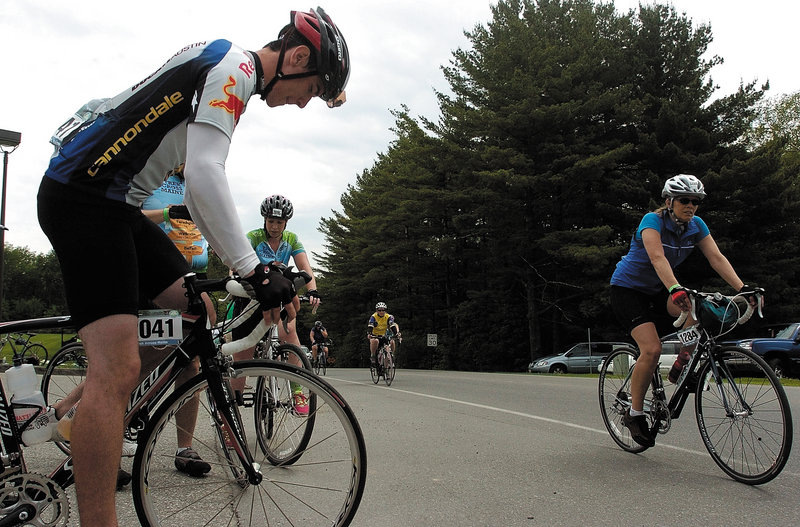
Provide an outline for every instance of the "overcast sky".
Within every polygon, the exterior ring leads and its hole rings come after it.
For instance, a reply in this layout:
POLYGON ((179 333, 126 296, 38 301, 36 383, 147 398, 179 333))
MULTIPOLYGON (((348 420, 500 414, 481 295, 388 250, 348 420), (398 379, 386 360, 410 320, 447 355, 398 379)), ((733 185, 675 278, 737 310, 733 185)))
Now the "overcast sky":
MULTIPOLYGON (((346 106, 331 111, 318 99, 301 111, 296 106, 272 109, 253 97, 234 135, 227 166, 229 182, 245 230, 260 227, 259 204, 264 197, 278 192, 292 199, 296 212, 288 228, 297 233, 309 252, 322 252, 324 239, 317 229, 320 218, 340 209, 339 198, 362 171, 369 169, 393 139, 391 110, 407 105, 414 116, 439 117, 434 90, 448 90, 439 66, 448 64, 453 50, 469 46, 463 32, 491 19, 490 0, 326 0, 322 5, 346 36, 353 65, 346 106)), ((36 219, 36 191, 52 150, 48 142, 52 132, 83 104, 93 98, 111 97, 150 74, 184 44, 224 37, 247 49, 256 49, 274 38, 289 18, 289 9, 305 10, 318 4, 279 0, 221 2, 172 0, 124 2, 91 0, 3 0, 0 15, 0 128, 22 132, 22 144, 9 157, 6 211, 6 242, 44 253, 51 248, 36 219)), ((770 81, 769 97, 800 90, 800 76, 796 64, 798 3, 781 0, 673 0, 673 4, 697 23, 710 23, 715 39, 709 52, 724 57, 725 63, 712 70, 712 77, 720 86, 720 96, 735 91, 740 81, 770 81)), ((636 0, 615 0, 615 4, 624 11, 639 4, 636 0)))

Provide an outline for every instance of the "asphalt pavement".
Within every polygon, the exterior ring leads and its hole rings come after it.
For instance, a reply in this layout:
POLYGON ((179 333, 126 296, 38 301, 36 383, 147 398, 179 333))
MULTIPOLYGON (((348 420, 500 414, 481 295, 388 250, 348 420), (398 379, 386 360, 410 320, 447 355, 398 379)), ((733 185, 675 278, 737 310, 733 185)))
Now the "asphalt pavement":
MULTIPOLYGON (((398 370, 393 386, 373 385, 366 369, 329 369, 326 378, 339 390, 353 408, 364 432, 368 451, 368 473, 366 490, 353 527, 474 526, 478 527, 632 525, 736 526, 743 525, 795 526, 799 524, 800 458, 797 444, 782 474, 766 485, 750 486, 733 481, 714 464, 700 438, 692 410, 693 396, 669 433, 658 437, 656 446, 637 456, 620 450, 611 440, 602 423, 597 398, 597 379, 561 376, 398 370)), ((30 470, 43 473, 56 464, 61 454, 49 443, 26 450, 30 470)), ((137 525, 129 488, 117 494, 121 527, 137 525)), ((800 429, 800 388, 787 388, 796 432, 800 429)))

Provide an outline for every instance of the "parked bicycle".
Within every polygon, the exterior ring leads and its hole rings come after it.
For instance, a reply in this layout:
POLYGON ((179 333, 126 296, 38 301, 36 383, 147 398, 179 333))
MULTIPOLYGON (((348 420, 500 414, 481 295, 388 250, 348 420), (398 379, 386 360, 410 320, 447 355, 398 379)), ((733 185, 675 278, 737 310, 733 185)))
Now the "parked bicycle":
POLYGON ((23 363, 37 366, 45 364, 48 358, 48 353, 47 349, 44 345, 30 341, 36 333, 22 332, 7 334, 5 338, 0 339, 0 349, 3 349, 7 343, 11 350, 13 356, 20 357, 23 363))
POLYGON ((392 352, 391 343, 392 340, 400 341, 399 337, 393 335, 389 336, 382 335, 380 336, 371 336, 379 341, 375 364, 370 364, 370 373, 373 383, 377 385, 382 376, 387 386, 391 385, 395 377, 396 369, 394 353, 392 352))
MULTIPOLYGON (((716 343, 718 338, 749 319, 754 310, 745 297, 756 294, 759 316, 763 289, 728 297, 715 293, 708 293, 686 290, 691 302, 691 314, 698 324, 678 332, 678 337, 685 346, 697 342, 697 346, 677 381, 674 395, 667 401, 660 368, 656 368, 650 389, 645 397, 644 408, 652 433, 666 434, 679 417, 690 393, 695 393, 695 414, 701 437, 709 453, 718 466, 733 479, 751 485, 766 483, 778 475, 786 463, 791 450, 793 435, 791 412, 784 389, 772 370, 761 358, 747 349, 716 343)), ((621 420, 631 404, 630 379, 640 352, 631 346, 611 353, 600 368, 599 396, 602 418, 613 440, 626 451, 638 453, 648 448, 635 442, 621 420)), ((686 312, 674 324, 681 328, 686 317, 686 312)))
MULTIPOLYGON (((207 324, 207 315, 199 293, 224 290, 228 284, 238 283, 232 278, 199 281, 192 273, 184 279, 191 312, 202 316, 178 345, 132 393, 124 423, 138 431, 138 447, 133 463, 132 495, 139 522, 146 526, 179 526, 207 523, 211 517, 215 524, 350 525, 360 502, 366 479, 366 451, 363 436, 351 408, 333 387, 308 371, 280 362, 262 359, 233 362, 227 344, 222 342, 207 324), (274 395, 247 394, 238 402, 230 387, 231 378, 269 379, 276 384, 298 386, 316 399, 310 439, 299 453, 305 462, 289 468, 287 461, 276 464, 247 439, 246 431, 258 429, 257 412, 239 412, 251 402, 257 409, 261 400, 273 402, 274 395), (190 478, 174 468, 176 412, 196 396, 202 402, 192 445, 214 467, 204 478, 190 478), (172 391, 176 376, 198 355, 202 370, 194 378, 172 391)), ((70 510, 64 489, 74 482, 70 456, 46 477, 27 473, 19 431, 13 419, 1 428, 3 451, 0 464, 0 525, 30 524, 62 526, 68 523, 70 510)), ((0 333, 69 327, 69 316, 0 324, 0 333)), ((289 408, 268 407, 274 424, 286 418, 289 408)), ((11 407, 4 390, 0 388, 0 411, 11 416, 11 407)), ((180 322, 169 327, 180 332, 180 322)))

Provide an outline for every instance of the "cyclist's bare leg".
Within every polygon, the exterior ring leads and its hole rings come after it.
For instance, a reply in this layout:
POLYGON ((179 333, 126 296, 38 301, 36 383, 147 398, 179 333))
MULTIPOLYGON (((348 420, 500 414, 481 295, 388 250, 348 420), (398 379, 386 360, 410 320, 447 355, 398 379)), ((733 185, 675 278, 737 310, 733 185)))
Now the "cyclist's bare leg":
POLYGON ((313 344, 311 349, 312 353, 312 361, 316 362, 317 358, 318 346, 315 344, 313 344))
MULTIPOLYGON (((288 331, 284 330, 283 323, 278 323, 278 332, 279 340, 284 343, 288 343, 300 347, 300 341, 296 331, 296 320, 294 319, 287 324, 288 331)), ((290 354, 288 362, 298 367, 303 367, 302 363, 299 358, 292 354, 290 354)))
POLYGON ((650 384, 662 350, 661 343, 655 325, 651 321, 638 326, 632 330, 631 335, 639 348, 640 354, 631 378, 631 384, 632 410, 642 411, 645 395, 650 384))
POLYGON ((370 338, 369 340, 370 352, 371 361, 374 362, 376 357, 376 354, 378 346, 378 339, 376 338, 370 338))
POLYGON ((74 470, 79 511, 82 525, 116 526, 115 492, 123 434, 123 418, 131 392, 136 383, 140 364, 138 350, 137 316, 131 315, 111 315, 90 323, 79 331, 88 359, 87 375, 80 404, 76 413, 71 432, 71 447, 74 463, 74 470))

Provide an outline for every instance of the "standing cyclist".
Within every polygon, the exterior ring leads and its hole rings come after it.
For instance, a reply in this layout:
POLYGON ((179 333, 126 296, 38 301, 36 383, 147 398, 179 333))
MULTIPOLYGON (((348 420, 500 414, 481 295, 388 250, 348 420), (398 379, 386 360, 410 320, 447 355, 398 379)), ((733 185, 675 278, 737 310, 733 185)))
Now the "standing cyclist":
MULTIPOLYGON (((682 312, 690 309, 689 297, 676 280, 674 269, 687 258, 694 248, 698 247, 716 272, 737 291, 747 288, 719 249, 704 221, 694 214, 706 195, 702 182, 693 175, 679 174, 667 180, 662 191, 665 204, 654 212, 646 213, 632 238, 630 249, 617 265, 611 279, 611 302, 615 315, 630 333, 639 348, 640 354, 631 381, 631 410, 623 416, 623 422, 629 429, 634 440, 643 446, 653 446, 655 441, 643 411, 644 396, 657 366, 661 351, 659 332, 667 333, 673 330, 671 322, 682 312)), ((670 381, 677 380, 680 369, 670 372, 670 381)), ((689 316, 684 327, 695 324, 689 316)))
MULTIPOLYGON (((367 336, 369 340, 370 350, 370 362, 373 367, 375 364, 377 348, 381 340, 389 340, 387 332, 390 328, 395 336, 399 338, 400 334, 399 327, 394 319, 393 315, 387 313, 387 305, 383 302, 378 302, 375 307, 376 311, 371 315, 368 324, 368 331, 367 336)), ((392 353, 396 354, 396 344, 394 340, 391 340, 392 353)))
POLYGON ((275 271, 267 273, 243 233, 224 170, 232 134, 251 96, 258 95, 271 107, 293 104, 303 108, 316 95, 335 107, 350 75, 349 55, 345 41, 329 16, 320 8, 306 12, 293 11, 277 39, 258 51, 247 51, 226 40, 205 41, 183 47, 148 77, 137 81, 114 98, 90 101, 57 130, 51 141, 57 147, 38 191, 39 222, 59 258, 69 309, 85 348, 90 366, 72 430, 75 481, 81 522, 86 525, 116 525, 114 493, 123 432, 123 415, 139 372, 137 313, 140 292, 161 307, 186 310, 182 276, 189 270, 187 262, 160 228, 146 218, 128 195, 132 182, 152 191, 162 184, 165 172, 185 164, 186 204, 191 216, 224 263, 243 276, 260 303, 267 321, 277 320, 282 302, 293 319, 299 304, 291 282, 275 271))

